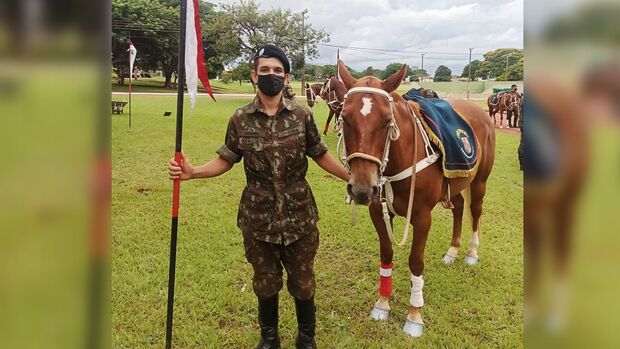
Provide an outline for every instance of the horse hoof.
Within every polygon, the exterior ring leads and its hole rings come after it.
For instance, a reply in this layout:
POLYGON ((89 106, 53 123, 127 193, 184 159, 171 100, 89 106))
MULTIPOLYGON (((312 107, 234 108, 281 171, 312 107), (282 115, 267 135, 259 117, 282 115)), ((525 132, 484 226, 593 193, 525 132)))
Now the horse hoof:
POLYGON ((464 259, 465 264, 470 265, 476 265, 478 262, 478 258, 469 256, 466 256, 464 259))
POLYGON ((455 262, 456 261, 456 257, 453 257, 446 254, 443 258, 443 262, 446 264, 451 264, 455 262))
POLYGON ((423 332, 423 325, 421 324, 416 323, 412 322, 408 319, 407 319, 403 327, 403 332, 412 337, 421 337, 421 336, 423 332))
POLYGON ((371 311, 371 318, 376 321, 385 321, 388 319, 389 313, 391 311, 379 308, 375 305, 371 311))

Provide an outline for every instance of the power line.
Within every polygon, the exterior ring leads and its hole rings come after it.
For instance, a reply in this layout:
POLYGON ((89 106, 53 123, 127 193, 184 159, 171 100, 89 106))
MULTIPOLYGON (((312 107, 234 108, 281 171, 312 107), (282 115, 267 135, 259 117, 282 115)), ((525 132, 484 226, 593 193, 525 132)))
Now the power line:
MULTIPOLYGON (((430 54, 439 55, 455 55, 466 56, 468 53, 450 52, 444 52, 422 51, 399 50, 389 49, 383 49, 363 47, 348 46, 342 45, 326 44, 320 43, 317 45, 338 48, 347 49, 362 50, 382 52, 410 53, 418 54, 422 54, 422 53, 426 55, 430 54)), ((482 54, 473 54, 479 56, 485 56, 482 54)))

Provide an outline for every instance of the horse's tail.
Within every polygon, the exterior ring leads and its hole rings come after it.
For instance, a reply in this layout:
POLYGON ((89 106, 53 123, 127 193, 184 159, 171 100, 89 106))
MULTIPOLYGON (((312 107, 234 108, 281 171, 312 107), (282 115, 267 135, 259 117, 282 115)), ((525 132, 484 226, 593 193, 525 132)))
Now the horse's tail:
POLYGON ((473 217, 471 211, 471 185, 467 185, 466 187, 461 193, 464 199, 463 213, 463 217, 467 217, 470 223, 469 224, 471 225, 473 221, 473 217))

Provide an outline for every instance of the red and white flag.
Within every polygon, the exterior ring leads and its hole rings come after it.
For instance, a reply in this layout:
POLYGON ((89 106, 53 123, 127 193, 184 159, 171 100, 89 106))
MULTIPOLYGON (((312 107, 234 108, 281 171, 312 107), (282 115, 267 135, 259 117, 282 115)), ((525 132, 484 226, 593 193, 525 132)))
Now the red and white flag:
POLYGON ((129 56, 129 60, 130 72, 129 74, 130 82, 132 81, 133 73, 133 68, 137 53, 137 50, 131 41, 130 39, 129 42, 129 50, 128 48, 129 56))
POLYGON ((189 94, 191 108, 194 108, 197 94, 197 90, 198 80, 200 80, 205 89, 214 101, 215 101, 208 78, 207 68, 205 63, 200 22, 199 9, 199 4, 198 0, 187 0, 186 27, 185 52, 186 83, 189 94))

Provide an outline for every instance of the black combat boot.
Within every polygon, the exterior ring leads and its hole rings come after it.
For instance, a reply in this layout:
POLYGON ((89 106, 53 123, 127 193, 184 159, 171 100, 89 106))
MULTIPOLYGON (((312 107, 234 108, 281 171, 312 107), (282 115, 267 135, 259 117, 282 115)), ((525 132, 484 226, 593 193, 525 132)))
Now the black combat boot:
POLYGON ((313 297, 308 300, 301 300, 295 299, 296 310, 298 326, 298 334, 296 340, 296 349, 316 349, 317 347, 314 339, 316 324, 316 308, 314 303, 314 299, 313 297))
POLYGON ((261 338, 259 343, 255 349, 280 349, 280 339, 278 335, 278 295, 277 293, 273 296, 263 300, 259 299, 259 323, 261 330, 261 338))

